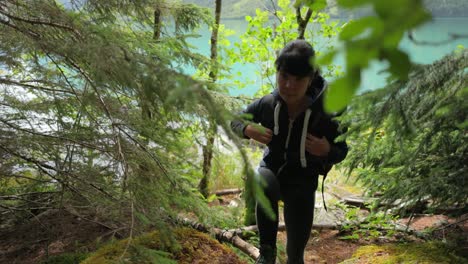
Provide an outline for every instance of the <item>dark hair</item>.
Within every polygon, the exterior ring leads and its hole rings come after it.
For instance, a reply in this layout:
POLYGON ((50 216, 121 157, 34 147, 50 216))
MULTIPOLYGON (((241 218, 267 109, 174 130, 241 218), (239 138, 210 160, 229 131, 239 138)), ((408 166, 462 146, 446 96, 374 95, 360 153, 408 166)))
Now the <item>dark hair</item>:
POLYGON ((276 70, 279 71, 284 71, 293 75, 304 77, 307 76, 315 76, 316 70, 311 64, 311 59, 315 56, 315 52, 311 44, 306 41, 301 39, 297 39, 290 42, 285 45, 285 46, 280 52, 275 62, 276 70))

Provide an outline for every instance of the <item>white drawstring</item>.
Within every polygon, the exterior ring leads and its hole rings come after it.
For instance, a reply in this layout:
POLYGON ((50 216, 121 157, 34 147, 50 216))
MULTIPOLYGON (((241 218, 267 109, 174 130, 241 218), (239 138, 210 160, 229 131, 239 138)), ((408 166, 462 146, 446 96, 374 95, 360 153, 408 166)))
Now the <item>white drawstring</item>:
POLYGON ((278 135, 279 133, 279 115, 281 106, 281 102, 278 101, 275 107, 274 112, 274 135, 278 135))
POLYGON ((304 168, 308 167, 307 166, 307 161, 305 155, 305 143, 307 135, 308 129, 308 125, 311 114, 311 109, 307 109, 305 115, 304 119, 304 123, 302 132, 300 150, 300 156, 301 166, 304 168))

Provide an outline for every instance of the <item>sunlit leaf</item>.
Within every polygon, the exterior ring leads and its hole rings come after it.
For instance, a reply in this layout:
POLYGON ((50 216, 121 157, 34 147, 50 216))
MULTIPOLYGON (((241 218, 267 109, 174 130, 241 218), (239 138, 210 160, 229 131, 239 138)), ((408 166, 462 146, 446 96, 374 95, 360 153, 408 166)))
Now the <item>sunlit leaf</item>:
POLYGON ((315 11, 319 11, 323 9, 327 6, 327 4, 326 0, 304 0, 305 4, 311 8, 311 9, 315 11))
POLYGON ((375 17, 367 17, 352 21, 346 24, 343 28, 340 34, 340 40, 349 40, 361 34, 372 25, 379 22, 377 18, 375 17))

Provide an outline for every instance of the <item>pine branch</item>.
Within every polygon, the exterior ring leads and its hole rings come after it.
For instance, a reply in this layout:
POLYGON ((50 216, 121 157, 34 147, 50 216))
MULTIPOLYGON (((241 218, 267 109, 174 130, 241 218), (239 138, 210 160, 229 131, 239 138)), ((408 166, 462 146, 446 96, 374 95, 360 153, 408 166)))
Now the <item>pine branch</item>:
MULTIPOLYGON (((49 88, 48 87, 32 85, 31 84, 27 84, 26 81, 16 81, 11 79, 1 78, 0 79, 0 83, 11 85, 17 85, 26 88, 40 91, 47 92, 55 92, 67 94, 71 94, 75 95, 75 93, 66 90, 49 88)), ((32 81, 27 81, 30 82, 32 81)))
POLYGON ((23 128, 19 126, 11 124, 11 123, 3 119, 0 119, 0 122, 15 130, 15 131, 19 131, 23 132, 37 136, 47 138, 59 140, 65 142, 67 142, 81 146, 85 148, 90 149, 96 150, 102 153, 111 153, 111 152, 105 149, 101 148, 95 144, 88 143, 61 136, 47 134, 35 131, 23 128))
POLYGON ((46 169, 54 171, 58 173, 64 173, 70 176, 74 179, 86 184, 92 187, 112 200, 117 202, 117 199, 100 187, 91 182, 89 182, 76 175, 73 174, 67 171, 62 171, 55 167, 49 165, 44 162, 39 161, 33 158, 23 155, 11 150, 4 147, 0 145, 0 149, 2 149, 6 152, 14 156, 15 156, 35 165, 43 172, 47 174, 48 176, 62 184, 64 186, 83 197, 84 197, 81 192, 65 182, 65 181, 49 173, 46 169))

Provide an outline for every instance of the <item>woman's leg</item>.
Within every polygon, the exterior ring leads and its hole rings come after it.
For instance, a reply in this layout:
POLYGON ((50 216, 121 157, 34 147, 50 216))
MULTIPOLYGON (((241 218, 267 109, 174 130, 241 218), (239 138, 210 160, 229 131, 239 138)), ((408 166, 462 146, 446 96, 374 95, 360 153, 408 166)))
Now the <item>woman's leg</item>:
POLYGON ((264 263, 273 263, 276 256, 276 243, 278 227, 278 202, 280 198, 280 189, 278 181, 274 173, 269 169, 265 167, 260 167, 258 170, 257 179, 262 187, 264 193, 270 204, 275 215, 273 219, 268 215, 262 206, 257 200, 256 209, 256 220, 259 231, 260 243, 260 255, 269 260, 273 259, 273 262, 268 261, 264 263))
POLYGON ((312 227, 314 213, 315 197, 315 192, 317 185, 317 181, 312 181, 308 180, 300 184, 290 184, 282 185, 282 190, 284 205, 284 213, 287 235, 287 246, 288 264, 304 264, 304 251, 309 238, 312 227))

